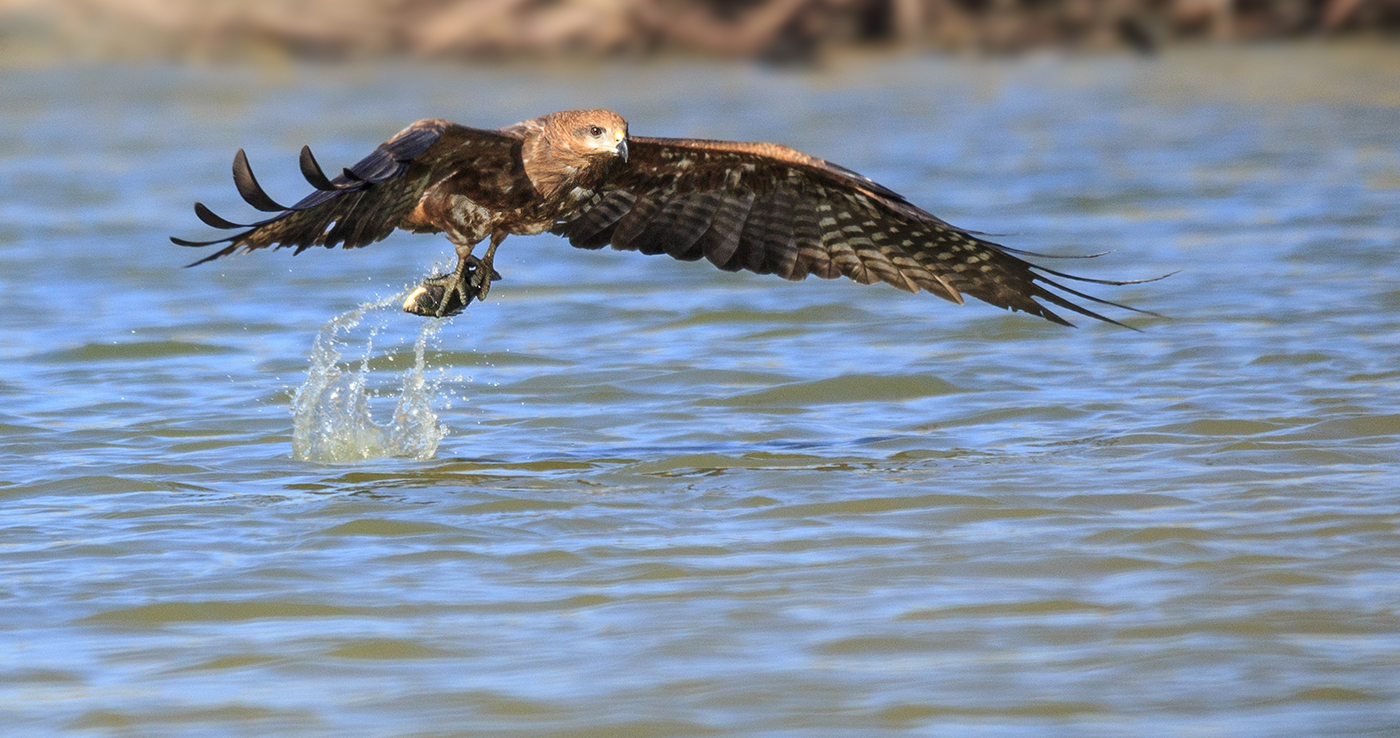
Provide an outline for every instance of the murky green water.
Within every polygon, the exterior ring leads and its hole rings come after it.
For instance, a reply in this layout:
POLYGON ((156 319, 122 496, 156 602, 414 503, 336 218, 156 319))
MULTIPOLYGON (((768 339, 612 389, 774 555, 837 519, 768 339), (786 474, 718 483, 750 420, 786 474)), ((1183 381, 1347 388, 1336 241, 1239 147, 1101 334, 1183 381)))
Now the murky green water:
POLYGON ((1400 725, 1400 54, 1393 48, 1306 48, 1176 52, 1161 59, 855 60, 817 74, 702 65, 540 71, 436 67, 9 69, 0 74, 0 723, 7 735, 781 735, 1180 736, 1395 735, 1400 725), (391 306, 344 314, 395 295, 447 258, 445 240, 401 235, 361 252, 263 253, 183 271, 192 255, 164 238, 203 234, 188 208, 195 198, 238 218, 227 162, 240 145, 274 197, 302 194, 295 151, 310 142, 327 167, 348 164, 407 122, 431 115, 496 126, 555 109, 598 104, 624 112, 636 133, 783 141, 867 173, 949 220, 1033 250, 1116 252, 1081 269, 1102 278, 1181 274, 1111 295, 1175 317, 1136 320, 1143 334, 1092 324, 1073 331, 995 310, 843 282, 786 282, 631 254, 580 252, 551 237, 508 240, 489 301, 433 332, 391 306), (293 398, 306 389, 314 342, 337 316, 335 373, 363 383, 370 421, 332 420, 296 433, 360 429, 397 456, 329 464, 293 457, 293 398), (418 425, 394 439, 395 406, 407 395, 418 425), (447 431, 429 460, 412 457, 436 422, 447 431))

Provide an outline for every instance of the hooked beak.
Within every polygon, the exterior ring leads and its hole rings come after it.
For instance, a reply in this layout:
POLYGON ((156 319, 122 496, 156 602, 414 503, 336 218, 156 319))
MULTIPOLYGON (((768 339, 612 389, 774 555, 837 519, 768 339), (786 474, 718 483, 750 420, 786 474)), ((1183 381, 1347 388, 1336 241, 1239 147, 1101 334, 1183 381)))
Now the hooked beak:
POLYGON ((629 153, 627 140, 624 138, 617 143, 615 150, 625 163, 628 161, 629 153))

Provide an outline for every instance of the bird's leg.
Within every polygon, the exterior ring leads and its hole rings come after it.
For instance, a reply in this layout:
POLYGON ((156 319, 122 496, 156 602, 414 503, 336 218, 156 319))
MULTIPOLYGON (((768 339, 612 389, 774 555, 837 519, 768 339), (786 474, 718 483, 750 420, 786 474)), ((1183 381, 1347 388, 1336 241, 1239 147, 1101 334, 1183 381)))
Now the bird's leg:
MULTIPOLYGON (((458 257, 457 265, 452 272, 431 277, 423 281, 420 286, 409 294, 403 305, 404 311, 427 317, 447 317, 461 312, 475 296, 479 300, 476 275, 482 273, 482 261, 472 254, 475 243, 469 244, 454 244, 458 257)), ((487 281, 501 278, 487 266, 487 281)))
POLYGON ((500 275, 493 268, 493 260, 495 251, 508 234, 500 231, 492 234, 486 253, 478 262, 472 273, 471 286, 478 301, 483 301, 490 289, 493 280, 500 279, 500 275))
POLYGON ((471 298, 465 288, 468 284, 468 274, 477 267, 479 261, 472 253, 475 243, 454 244, 458 257, 457 265, 452 273, 429 279, 423 283, 425 287, 441 286, 443 290, 442 296, 437 302, 434 312, 435 317, 445 317, 459 312, 469 304, 471 298))

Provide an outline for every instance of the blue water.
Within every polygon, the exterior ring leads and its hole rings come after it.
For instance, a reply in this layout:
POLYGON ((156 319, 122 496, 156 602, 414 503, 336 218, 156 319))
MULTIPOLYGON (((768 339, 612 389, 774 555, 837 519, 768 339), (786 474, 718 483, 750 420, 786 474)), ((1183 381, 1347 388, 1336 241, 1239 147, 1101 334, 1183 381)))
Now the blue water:
POLYGON ((684 735, 1297 736, 1400 734, 1400 207, 1400 53, 1390 46, 1178 50, 1159 59, 1034 56, 1020 59, 844 58, 811 73, 676 61, 641 67, 270 66, 9 68, 0 73, 0 620, 0 722, 6 735, 680 736, 684 735), (234 220, 244 216, 227 173, 233 150, 245 146, 261 181, 278 200, 303 194, 295 153, 306 142, 328 168, 351 163, 408 122, 428 115, 494 127, 560 108, 604 105, 628 116, 633 133, 780 141, 868 174, 949 221, 1034 251, 1112 254, 1070 266, 1095 278, 1173 277, 1100 293, 1171 317, 1129 317, 1140 333, 1088 322, 1069 330, 1023 315, 842 281, 789 282, 628 253, 576 251, 555 237, 510 238, 496 259, 503 277, 486 301, 440 327, 397 311, 395 297, 449 260, 444 239, 403 234, 358 252, 264 252, 183 270, 198 254, 165 240, 205 234, 188 209, 196 198, 234 220))

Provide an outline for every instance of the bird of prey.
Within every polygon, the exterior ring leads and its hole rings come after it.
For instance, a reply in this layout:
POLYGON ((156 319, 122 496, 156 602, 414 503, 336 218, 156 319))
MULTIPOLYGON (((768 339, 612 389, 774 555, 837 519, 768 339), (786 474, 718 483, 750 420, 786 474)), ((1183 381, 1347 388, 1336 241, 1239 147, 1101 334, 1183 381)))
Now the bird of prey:
POLYGON ((1052 279, 1119 285, 1140 282, 1088 279, 1045 268, 1017 256, 1044 256, 991 243, 983 234, 958 228, 915 206, 899 194, 851 170, 778 144, 629 136, 627 121, 612 111, 595 109, 557 112, 496 130, 471 128, 435 118, 415 122, 334 178, 328 177, 306 146, 301 150, 300 169, 315 191, 290 207, 276 203, 258 184, 241 149, 233 160, 233 177, 240 195, 255 209, 276 214, 252 224, 234 224, 196 202, 195 215, 209 226, 240 231, 223 239, 200 242, 171 238, 181 246, 227 245, 191 265, 266 247, 291 247, 298 253, 313 246, 357 248, 382 240, 397 228, 417 233, 444 233, 459 257, 453 272, 429 278, 403 303, 407 313, 440 317, 457 314, 472 301, 485 298, 497 274, 491 265, 497 248, 509 234, 558 233, 578 248, 632 250, 690 261, 707 260, 722 270, 775 274, 794 281, 813 275, 827 279, 845 276, 861 284, 883 282, 912 293, 922 289, 960 305, 967 294, 996 306, 1071 326, 1051 306, 1122 326, 1070 298, 1144 312, 1080 292, 1052 279), (484 254, 475 256, 474 247, 489 238, 484 254))

